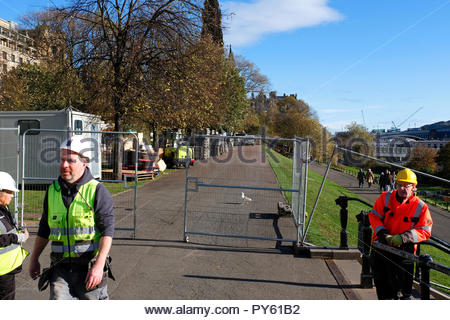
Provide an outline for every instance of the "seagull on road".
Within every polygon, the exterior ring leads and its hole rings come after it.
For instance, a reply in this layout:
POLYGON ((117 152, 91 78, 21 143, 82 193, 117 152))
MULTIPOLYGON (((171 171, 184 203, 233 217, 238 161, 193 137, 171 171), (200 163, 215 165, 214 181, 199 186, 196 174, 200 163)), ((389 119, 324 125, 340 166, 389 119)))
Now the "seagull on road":
POLYGON ((243 191, 241 194, 241 199, 242 197, 243 202, 248 202, 252 201, 252 199, 246 196, 245 195, 243 191))

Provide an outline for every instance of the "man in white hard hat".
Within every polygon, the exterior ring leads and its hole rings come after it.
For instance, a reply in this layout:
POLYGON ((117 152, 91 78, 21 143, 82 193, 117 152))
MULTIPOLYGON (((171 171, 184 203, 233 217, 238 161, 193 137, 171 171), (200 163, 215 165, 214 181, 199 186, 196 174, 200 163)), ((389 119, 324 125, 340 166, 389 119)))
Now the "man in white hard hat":
POLYGON ((37 278, 40 273, 39 257, 46 245, 51 241, 51 272, 49 276, 50 288, 50 299, 54 300, 67 299, 82 299, 97 300, 108 299, 106 280, 108 272, 108 255, 111 247, 114 230, 114 221, 113 202, 111 196, 106 187, 94 179, 87 165, 89 161, 90 139, 79 136, 74 136, 63 142, 60 148, 60 176, 57 182, 51 183, 44 200, 44 208, 31 258, 29 271, 32 278, 37 278))
POLYGON ((21 245, 28 239, 29 235, 27 230, 19 230, 13 217, 8 207, 15 192, 19 191, 17 188, 14 180, 9 173, 0 171, 0 300, 15 300, 15 275, 22 271, 22 264, 28 253, 21 245))

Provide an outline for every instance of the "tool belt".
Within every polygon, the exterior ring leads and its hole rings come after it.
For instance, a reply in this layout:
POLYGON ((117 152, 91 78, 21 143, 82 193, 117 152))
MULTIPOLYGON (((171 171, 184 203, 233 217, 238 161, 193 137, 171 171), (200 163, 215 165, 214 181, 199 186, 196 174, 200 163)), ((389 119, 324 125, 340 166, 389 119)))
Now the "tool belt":
MULTIPOLYGON (((106 259, 104 268, 103 273, 103 279, 106 280, 106 278, 109 278, 115 281, 115 278, 112 272, 111 265, 112 259, 109 255, 106 259)), ((89 262, 88 266, 88 270, 92 268, 92 267, 95 263, 97 259, 97 257, 93 257, 89 262)), ((103 283, 103 280, 102 281, 103 283)))
MULTIPOLYGON (((83 264, 77 263, 81 261, 74 262, 68 259, 59 260, 57 264, 52 262, 49 268, 44 268, 40 276, 38 283, 38 287, 39 291, 44 291, 48 287, 53 271, 55 267, 66 268, 70 268, 70 269, 87 271, 90 270, 96 261, 97 257, 93 257, 87 264, 83 264)), ((107 278, 109 278, 115 281, 115 278, 112 272, 111 268, 111 264, 112 258, 108 256, 105 263, 103 274, 103 278, 101 282, 96 286, 99 288, 105 286, 107 278)))

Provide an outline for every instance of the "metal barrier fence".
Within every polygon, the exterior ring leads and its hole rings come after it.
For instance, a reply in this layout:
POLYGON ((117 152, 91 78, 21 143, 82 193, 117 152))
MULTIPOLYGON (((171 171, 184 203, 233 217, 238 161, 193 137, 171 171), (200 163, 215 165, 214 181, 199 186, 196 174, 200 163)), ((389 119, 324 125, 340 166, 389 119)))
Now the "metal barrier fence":
POLYGON ((37 227, 39 221, 42 214, 44 196, 49 184, 58 179, 59 173, 59 148, 61 143, 71 135, 82 135, 82 141, 87 143, 91 159, 88 166, 94 178, 103 183, 110 192, 113 198, 116 223, 116 230, 125 230, 132 231, 132 238, 136 233, 136 211, 138 168, 138 154, 139 146, 137 136, 129 132, 72 131, 68 130, 38 129, 30 129, 25 131, 21 140, 21 170, 19 175, 21 184, 21 210, 20 225, 29 228, 37 227), (114 157, 114 149, 117 148, 119 157, 114 157), (117 160, 122 166, 114 165, 117 160), (121 168, 121 173, 113 168, 121 168))
MULTIPOLYGON (((15 128, 0 128, 0 171, 4 171, 10 174, 14 179, 18 186, 19 180, 19 174, 20 148, 19 137, 20 127, 15 128)), ((14 216, 17 222, 19 212, 18 195, 16 194, 13 201, 10 205, 10 209, 14 216)))
POLYGON ((186 174, 184 232, 184 241, 191 241, 193 236, 210 236, 201 240, 212 239, 216 245, 224 238, 239 238, 243 239, 284 241, 297 243, 302 235, 305 209, 307 165, 308 140, 295 139, 275 139, 256 137, 229 137, 210 135, 197 135, 188 140, 189 147, 194 147, 199 158, 193 167, 187 167, 186 174), (293 144, 297 156, 294 165, 281 162, 273 154, 271 147, 279 143, 293 144), (279 201, 293 206, 294 215, 281 216, 276 212, 279 201), (290 174, 293 168, 295 174, 290 174))
POLYGON ((292 181, 292 189, 297 190, 303 190, 303 192, 294 193, 292 199, 292 207, 294 218, 298 227, 300 228, 300 237, 303 238, 305 230, 306 198, 308 168, 309 156, 309 140, 296 138, 293 142, 294 143, 293 156, 292 181))

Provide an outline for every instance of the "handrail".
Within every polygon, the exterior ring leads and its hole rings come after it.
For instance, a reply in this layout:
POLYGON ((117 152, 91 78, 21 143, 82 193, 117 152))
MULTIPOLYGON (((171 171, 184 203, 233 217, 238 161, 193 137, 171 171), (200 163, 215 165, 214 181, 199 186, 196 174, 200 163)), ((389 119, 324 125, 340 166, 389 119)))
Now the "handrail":
MULTIPOLYGON (((419 245, 429 245, 434 247, 448 254, 450 254, 450 250, 449 247, 446 246, 434 241, 427 240, 419 243, 417 244, 419 245)), ((434 240, 433 238, 432 240, 434 240)))
POLYGON ((450 267, 434 262, 432 259, 427 261, 421 261, 420 256, 419 257, 413 254, 407 252, 376 241, 371 245, 376 249, 380 249, 404 258, 411 260, 416 263, 420 263, 422 262, 423 264, 431 269, 438 271, 447 275, 450 275, 450 267))
POLYGON ((446 247, 446 248, 450 248, 450 244, 443 240, 434 236, 430 236, 430 239, 446 247))
POLYGON ((450 267, 434 262, 431 256, 427 254, 421 255, 418 257, 415 255, 395 248, 388 245, 383 244, 375 240, 372 245, 373 249, 378 250, 382 250, 409 260, 414 262, 420 271, 420 278, 418 279, 420 284, 420 288, 421 300, 430 300, 430 289, 432 284, 430 280, 430 269, 432 269, 450 276, 450 267))

